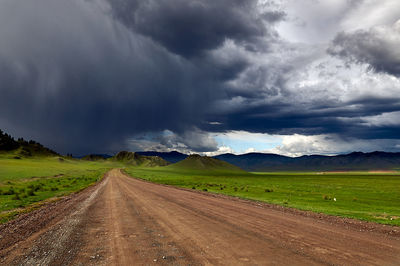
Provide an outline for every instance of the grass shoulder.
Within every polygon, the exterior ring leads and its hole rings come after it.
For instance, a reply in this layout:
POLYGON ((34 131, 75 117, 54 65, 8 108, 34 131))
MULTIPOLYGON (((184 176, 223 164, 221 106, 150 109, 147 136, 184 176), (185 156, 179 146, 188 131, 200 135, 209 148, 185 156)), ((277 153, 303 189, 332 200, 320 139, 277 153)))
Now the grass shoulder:
POLYGON ((108 162, 103 163, 83 161, 58 157, 37 157, 17 159, 8 157, 0 157, 0 223, 7 222, 19 213, 28 211, 38 206, 43 202, 50 199, 56 199, 81 190, 99 181, 107 171, 119 165, 108 162))

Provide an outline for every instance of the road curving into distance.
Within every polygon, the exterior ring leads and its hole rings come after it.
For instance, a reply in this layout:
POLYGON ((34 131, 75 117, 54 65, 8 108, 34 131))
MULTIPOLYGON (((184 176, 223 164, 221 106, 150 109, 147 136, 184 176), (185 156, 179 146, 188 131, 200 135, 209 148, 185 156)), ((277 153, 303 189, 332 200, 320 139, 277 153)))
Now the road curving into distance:
POLYGON ((65 199, 28 214, 0 227, 0 265, 49 265, 197 265, 400 265, 400 235, 396 227, 387 226, 355 221, 348 223, 343 219, 296 211, 290 211, 265 204, 155 184, 125 176, 119 169, 114 169, 97 185, 65 199))

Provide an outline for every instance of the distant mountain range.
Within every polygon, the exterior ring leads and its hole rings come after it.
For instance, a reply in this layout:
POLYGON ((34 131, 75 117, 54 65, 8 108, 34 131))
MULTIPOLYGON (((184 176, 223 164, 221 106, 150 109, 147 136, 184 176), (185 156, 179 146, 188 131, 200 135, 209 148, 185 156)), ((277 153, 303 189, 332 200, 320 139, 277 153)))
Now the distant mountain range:
MULTIPOLYGON (((347 154, 334 156, 312 155, 303 156, 294 158, 281 155, 264 153, 249 153, 240 155, 230 154, 223 154, 213 157, 247 171, 342 171, 387 170, 400 169, 400 153, 381 152, 377 151, 372 153, 355 152, 347 154)), ((79 158, 86 160, 94 161, 101 160, 112 160, 124 162, 134 165, 141 166, 165 166, 171 164, 175 164, 184 160, 190 156, 176 151, 168 152, 131 152, 123 151, 114 156, 103 154, 94 154, 79 158)), ((60 156, 59 154, 32 140, 26 141, 21 138, 16 140, 11 136, 0 130, 0 153, 6 153, 17 158, 37 156, 60 156)), ((219 167, 223 166, 216 160, 211 160, 211 158, 202 156, 204 157, 192 157, 180 166, 189 165, 196 168, 219 167)))
MULTIPOLYGON (((264 153, 249 153, 240 155, 228 154, 223 154, 212 157, 237 166, 247 171, 329 171, 372 170, 385 170, 400 169, 400 153, 380 152, 376 151, 371 153, 355 152, 343 155, 330 156, 316 155, 308 155, 295 158, 281 155, 264 153)), ((171 163, 175 163, 189 156, 175 151, 173 152, 139 152, 139 154, 158 156, 171 163)))
POLYGON ((251 153, 241 155, 225 154, 214 157, 238 166, 248 171, 329 171, 372 170, 391 170, 396 168, 400 168, 400 153, 376 152, 367 153, 359 152, 354 152, 349 154, 333 156, 311 155, 303 156, 294 158, 275 154, 251 153))

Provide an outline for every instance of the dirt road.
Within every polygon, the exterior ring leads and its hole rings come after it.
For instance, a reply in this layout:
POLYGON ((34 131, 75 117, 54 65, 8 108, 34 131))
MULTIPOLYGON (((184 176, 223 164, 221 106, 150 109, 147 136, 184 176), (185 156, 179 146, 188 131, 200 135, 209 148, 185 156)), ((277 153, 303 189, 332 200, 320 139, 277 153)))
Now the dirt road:
POLYGON ((169 265, 400 265, 400 238, 397 228, 358 222, 282 209, 265 204, 244 201, 223 196, 218 196, 149 183, 122 175, 120 170, 115 169, 110 172, 100 184, 70 198, 22 217, 11 223, 0 227, 0 263, 6 265, 20 264, 33 265, 154 265, 158 264, 169 265))

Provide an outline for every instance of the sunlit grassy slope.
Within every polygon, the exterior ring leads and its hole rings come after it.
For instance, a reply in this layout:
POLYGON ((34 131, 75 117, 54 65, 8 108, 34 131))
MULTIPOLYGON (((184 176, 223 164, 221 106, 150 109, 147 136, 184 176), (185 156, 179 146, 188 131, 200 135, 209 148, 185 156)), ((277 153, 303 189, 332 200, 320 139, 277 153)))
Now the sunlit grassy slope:
POLYGON ((295 173, 254 173, 211 171, 197 169, 193 170, 185 168, 167 166, 156 168, 126 168, 125 171, 132 176, 158 183, 211 192, 218 193, 267 202, 300 209, 382 223, 396 225, 400 225, 400 174, 371 174, 362 172, 341 174, 295 173))
POLYGON ((185 159, 181 161, 163 168, 168 171, 172 171, 177 170, 181 172, 187 171, 191 172, 192 171, 206 171, 210 173, 226 172, 237 173, 241 172, 244 173, 246 172, 234 165, 228 163, 211 157, 196 155, 190 155, 185 159))
POLYGON ((40 156, 15 159, 12 155, 3 152, 0 156, 0 221, 3 222, 8 220, 18 213, 17 208, 30 206, 35 203, 51 198, 62 196, 82 189, 94 183, 100 179, 106 171, 112 168, 121 166, 121 164, 114 162, 95 162, 83 161, 58 157, 40 157, 40 156))

